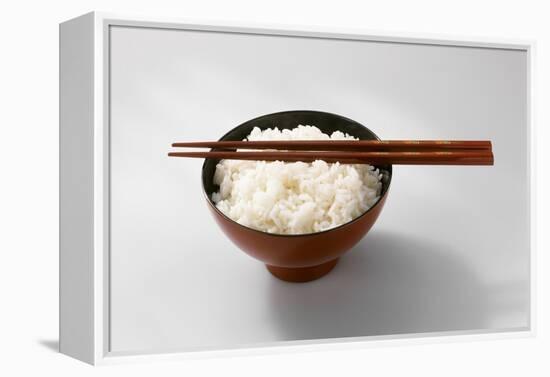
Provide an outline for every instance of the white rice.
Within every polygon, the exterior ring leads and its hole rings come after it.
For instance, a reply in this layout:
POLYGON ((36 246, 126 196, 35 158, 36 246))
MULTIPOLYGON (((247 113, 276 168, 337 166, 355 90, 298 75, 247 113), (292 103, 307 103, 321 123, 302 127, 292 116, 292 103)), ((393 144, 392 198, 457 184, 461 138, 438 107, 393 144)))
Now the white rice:
MULTIPOLYGON (((373 206, 379 199, 382 185, 380 172, 369 165, 329 163, 319 160, 309 163, 299 162, 222 160, 216 167, 214 183, 220 186, 219 192, 214 193, 212 198, 218 209, 231 219, 245 226, 262 231, 279 234, 304 234, 322 231, 339 226, 356 218, 373 206)), ((329 136, 321 132, 317 127, 300 125, 296 128, 280 130, 276 128, 263 130, 255 127, 246 140, 321 140, 325 139, 342 140, 356 138, 338 131, 329 136)))

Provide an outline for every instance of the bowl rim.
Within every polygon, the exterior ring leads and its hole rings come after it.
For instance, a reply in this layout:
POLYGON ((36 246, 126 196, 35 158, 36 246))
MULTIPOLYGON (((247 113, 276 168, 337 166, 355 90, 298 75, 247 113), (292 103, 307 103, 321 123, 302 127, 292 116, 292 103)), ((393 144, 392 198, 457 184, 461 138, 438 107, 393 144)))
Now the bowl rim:
MULTIPOLYGON (((389 191, 393 175, 393 165, 389 164, 388 172, 389 176, 386 189, 373 206, 352 220, 332 228, 317 232, 297 234, 293 234, 271 233, 246 226, 230 218, 221 211, 216 206, 208 195, 205 187, 203 178, 205 170, 206 164, 209 159, 205 157, 201 171, 201 185, 203 194, 211 208, 225 219, 246 230, 259 233, 263 235, 277 237, 291 237, 295 238, 304 237, 310 237, 328 233, 339 230, 358 221, 381 203, 389 191)), ((299 112, 323 114, 335 116, 358 125, 365 128, 372 133, 377 140, 381 140, 372 130, 360 123, 354 120, 338 114, 329 112, 313 110, 288 110, 286 111, 276 112, 259 116, 246 121, 234 127, 224 134, 218 141, 222 141, 225 137, 236 129, 250 122, 259 120, 265 117, 276 115, 281 115, 287 113, 295 113, 299 112)))

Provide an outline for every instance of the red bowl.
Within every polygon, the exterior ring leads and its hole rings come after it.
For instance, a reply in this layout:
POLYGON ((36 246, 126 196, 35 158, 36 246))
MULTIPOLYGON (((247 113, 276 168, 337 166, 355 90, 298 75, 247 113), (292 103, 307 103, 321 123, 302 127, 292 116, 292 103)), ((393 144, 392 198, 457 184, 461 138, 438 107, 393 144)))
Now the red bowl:
MULTIPOLYGON (((273 234, 253 229, 242 225, 229 218, 217 209, 212 199, 212 193, 219 189, 213 182, 215 168, 219 160, 205 159, 202 171, 202 182, 209 209, 220 227, 230 240, 244 252, 266 264, 268 270, 279 279, 294 282, 304 282, 318 279, 332 270, 341 255, 348 251, 364 237, 376 221, 385 203, 392 176, 392 165, 376 166, 383 173, 381 197, 370 209, 352 221, 326 231, 297 235, 273 234)), ((227 133, 219 140, 243 140, 255 126, 263 129, 275 127, 292 129, 300 124, 317 126, 323 132, 329 134, 337 130, 347 133, 360 139, 379 139, 374 133, 364 126, 352 120, 335 114, 313 111, 288 111, 267 115, 247 121, 227 133)))

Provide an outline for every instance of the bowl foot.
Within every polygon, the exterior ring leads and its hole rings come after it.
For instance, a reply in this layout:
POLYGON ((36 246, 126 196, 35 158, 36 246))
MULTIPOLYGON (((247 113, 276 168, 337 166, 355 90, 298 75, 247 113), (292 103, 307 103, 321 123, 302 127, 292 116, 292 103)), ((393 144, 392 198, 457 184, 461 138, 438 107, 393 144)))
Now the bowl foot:
POLYGON ((301 268, 289 268, 266 265, 267 268, 272 275, 282 280, 290 282, 306 282, 318 279, 330 272, 338 262, 338 258, 319 265, 301 268))

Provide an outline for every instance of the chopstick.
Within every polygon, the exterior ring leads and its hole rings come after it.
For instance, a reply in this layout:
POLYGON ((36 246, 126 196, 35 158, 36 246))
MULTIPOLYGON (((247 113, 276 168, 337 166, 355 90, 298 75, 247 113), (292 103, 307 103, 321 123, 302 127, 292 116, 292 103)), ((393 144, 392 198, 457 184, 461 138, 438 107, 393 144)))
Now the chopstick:
POLYGON ((345 151, 320 151, 316 152, 306 151, 293 151, 289 152, 279 151, 265 151, 247 152, 225 151, 193 152, 171 152, 167 155, 173 157, 206 158, 221 159, 244 160, 274 161, 278 160, 292 162, 298 161, 309 162, 321 160, 331 163, 338 162, 346 164, 371 164, 375 165, 386 164, 415 165, 494 165, 494 158, 491 150, 462 150, 460 151, 416 151, 394 152, 381 151, 367 152, 345 151))
POLYGON ((202 148, 229 149, 259 149, 299 150, 320 151, 385 151, 389 152, 394 151, 435 151, 458 150, 491 150, 492 146, 490 141, 486 140, 470 140, 466 141, 452 140, 343 140, 305 140, 301 141, 295 140, 284 141, 278 140, 272 140, 270 141, 218 141, 196 142, 181 142, 173 143, 171 147, 202 148))

